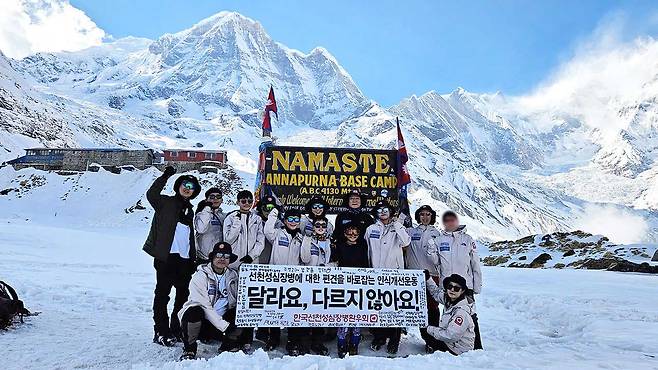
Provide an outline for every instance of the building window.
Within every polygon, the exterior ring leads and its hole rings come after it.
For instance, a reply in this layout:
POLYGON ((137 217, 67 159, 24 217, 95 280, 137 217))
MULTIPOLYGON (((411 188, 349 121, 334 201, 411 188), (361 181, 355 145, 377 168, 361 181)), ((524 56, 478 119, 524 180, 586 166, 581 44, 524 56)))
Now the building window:
POLYGON ((191 158, 196 158, 196 152, 188 152, 188 157, 191 158))
POLYGON ((171 153, 170 151, 170 156, 172 157, 176 157, 178 156, 178 152, 172 151, 171 153))
POLYGON ((206 159, 212 159, 214 155, 213 153, 206 153, 205 155, 206 159))

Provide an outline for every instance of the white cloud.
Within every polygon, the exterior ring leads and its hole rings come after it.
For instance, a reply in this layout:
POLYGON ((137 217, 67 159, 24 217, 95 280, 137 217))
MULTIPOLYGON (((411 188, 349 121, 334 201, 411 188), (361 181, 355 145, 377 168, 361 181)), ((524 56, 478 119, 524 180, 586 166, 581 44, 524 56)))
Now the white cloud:
MULTIPOLYGON (((619 108, 658 95, 658 40, 645 35, 658 24, 657 14, 649 15, 644 22, 628 22, 623 13, 616 13, 603 21, 592 35, 578 44, 573 57, 557 68, 555 72, 530 94, 513 99, 513 104, 525 114, 535 114, 539 115, 543 112, 553 113, 557 112, 581 119, 588 126, 600 129, 604 132, 614 133, 627 126, 628 121, 619 115, 619 108)), ((545 121, 550 121, 553 117, 547 116, 545 121)))
POLYGON ((21 58, 39 52, 73 51, 82 49, 102 43, 106 33, 101 29, 82 11, 74 7, 66 0, 2 0, 2 11, 0 11, 0 50, 6 55, 13 58, 21 58))
POLYGON ((634 214, 630 211, 614 206, 602 206, 590 205, 585 208, 584 213, 575 223, 576 228, 589 233, 607 236, 612 242, 626 244, 640 243, 646 240, 649 229, 649 225, 642 216, 634 214))

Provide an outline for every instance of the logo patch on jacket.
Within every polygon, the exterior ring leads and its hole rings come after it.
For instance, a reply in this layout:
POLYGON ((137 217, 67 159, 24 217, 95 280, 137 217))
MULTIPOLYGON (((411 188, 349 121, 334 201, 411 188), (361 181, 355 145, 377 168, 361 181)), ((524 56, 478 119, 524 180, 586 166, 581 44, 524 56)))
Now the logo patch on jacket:
POLYGON ((208 286, 208 295, 210 295, 211 296, 216 294, 217 293, 216 284, 214 283, 209 283, 208 286))
POLYGON ((314 255, 315 256, 319 256, 320 251, 318 247, 312 246, 310 251, 312 256, 314 255))
POLYGON ((440 245, 439 250, 442 251, 450 251, 450 244, 447 242, 441 242, 440 245))
POLYGON ((370 233, 369 238, 374 239, 379 239, 380 237, 381 236, 379 231, 378 231, 375 230, 370 233))
POLYGON ((289 245, 289 241, 288 238, 285 237, 281 237, 279 240, 279 246, 286 247, 290 246, 289 245))
POLYGON ((220 221, 217 219, 212 219, 211 221, 211 225, 218 226, 216 225, 220 225, 220 221))
POLYGON ((421 236, 423 235, 420 234, 414 234, 411 239, 413 240, 411 241, 417 241, 421 240, 421 236))
POLYGON ((455 323, 459 326, 461 326, 463 323, 463 318, 460 316, 459 316, 455 318, 455 323))

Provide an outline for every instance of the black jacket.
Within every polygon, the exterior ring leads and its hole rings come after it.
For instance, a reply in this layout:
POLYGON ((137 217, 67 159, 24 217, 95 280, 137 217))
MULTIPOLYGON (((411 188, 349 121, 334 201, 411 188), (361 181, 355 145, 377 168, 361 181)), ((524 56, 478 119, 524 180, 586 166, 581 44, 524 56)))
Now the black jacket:
POLYGON ((332 251, 331 258, 332 262, 337 262, 338 267, 345 267, 362 268, 369 267, 368 248, 366 242, 360 239, 359 239, 355 245, 349 245, 340 241, 332 251))
POLYGON ((374 219, 366 212, 362 210, 355 211, 355 210, 342 211, 336 216, 335 227, 333 235, 333 240, 336 244, 345 240, 344 234, 345 226, 351 223, 355 223, 360 229, 360 240, 365 241, 364 236, 367 227, 375 223, 374 219))
MULTIPOLYGON (((149 202, 155 210, 155 214, 151 224, 150 232, 143 246, 144 251, 158 260, 166 262, 170 252, 177 223, 181 220, 182 214, 185 214, 186 224, 189 220, 190 232, 190 248, 189 257, 192 262, 196 257, 196 252, 194 234, 192 222, 193 216, 193 212, 191 203, 178 195, 172 196, 164 195, 160 194, 166 185, 168 178, 165 174, 156 179, 147 192, 147 198, 149 202)), ((183 176, 175 181, 179 186, 180 180, 183 176)), ((179 188, 175 185, 176 193, 179 188)))

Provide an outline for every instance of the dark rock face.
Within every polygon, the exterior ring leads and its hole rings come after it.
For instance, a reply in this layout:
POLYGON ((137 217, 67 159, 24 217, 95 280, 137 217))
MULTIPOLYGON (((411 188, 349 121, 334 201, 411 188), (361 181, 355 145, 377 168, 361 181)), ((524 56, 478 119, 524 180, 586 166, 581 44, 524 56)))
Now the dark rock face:
POLYGON ((603 270, 623 272, 634 272, 658 274, 658 266, 652 266, 648 263, 637 264, 620 258, 611 258, 589 259, 576 261, 568 265, 568 267, 582 268, 586 269, 603 270))
POLYGON ((532 261, 529 265, 530 268, 539 268, 544 266, 544 265, 547 261, 552 259, 551 255, 547 253, 542 253, 532 261))
POLYGON ((656 250, 652 258, 652 261, 658 261, 658 250, 656 250))

